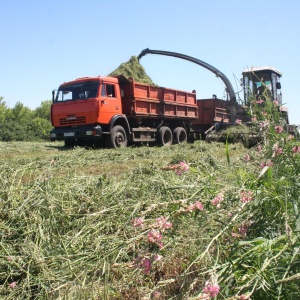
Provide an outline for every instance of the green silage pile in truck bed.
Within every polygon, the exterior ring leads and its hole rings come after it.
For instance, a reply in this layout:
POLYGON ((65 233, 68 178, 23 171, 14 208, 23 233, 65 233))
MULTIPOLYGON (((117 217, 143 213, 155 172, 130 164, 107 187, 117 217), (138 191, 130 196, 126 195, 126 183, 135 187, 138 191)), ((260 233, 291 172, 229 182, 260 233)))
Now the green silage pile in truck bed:
POLYGON ((138 58, 136 56, 132 56, 129 61, 123 63, 116 69, 107 76, 112 76, 123 75, 128 78, 131 77, 137 82, 148 84, 153 86, 157 86, 156 85, 152 80, 146 73, 146 72, 144 68, 139 62, 138 58))

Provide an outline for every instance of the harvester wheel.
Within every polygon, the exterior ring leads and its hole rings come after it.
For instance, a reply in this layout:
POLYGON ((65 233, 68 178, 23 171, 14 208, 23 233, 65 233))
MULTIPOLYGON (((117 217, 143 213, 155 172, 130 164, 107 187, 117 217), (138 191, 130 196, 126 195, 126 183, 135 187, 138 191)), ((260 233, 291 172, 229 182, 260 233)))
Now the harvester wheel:
POLYGON ((107 141, 108 143, 108 147, 110 148, 114 148, 127 147, 127 145, 128 141, 125 129, 121 126, 117 125, 118 126, 113 127, 107 141))
POLYGON ((184 143, 188 142, 187 141, 187 135, 186 130, 182 127, 177 127, 173 132, 174 142, 179 144, 184 143))
POLYGON ((166 126, 164 126, 159 129, 158 137, 158 141, 160 145, 164 146, 168 146, 172 145, 173 140, 173 136, 172 132, 170 128, 166 126))

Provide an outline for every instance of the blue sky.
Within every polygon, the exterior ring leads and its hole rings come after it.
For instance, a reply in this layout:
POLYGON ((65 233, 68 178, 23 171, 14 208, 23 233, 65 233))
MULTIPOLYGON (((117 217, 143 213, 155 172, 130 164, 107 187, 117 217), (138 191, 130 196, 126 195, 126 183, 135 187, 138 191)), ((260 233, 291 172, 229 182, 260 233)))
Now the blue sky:
MULTIPOLYGON (((247 1, 243 0, 187 0, 183 1, 159 0, 144 1, 130 0, 85 0, 54 0, 48 1, 26 0, 0 0, 0 94, 9 107, 13 107, 17 101, 33 109, 39 106, 42 101, 51 99, 51 91, 62 83, 79 77, 90 76, 107 75, 122 63, 129 60, 132 55, 137 55, 145 48, 177 52, 198 58, 214 66, 228 77, 237 92, 241 88, 237 82, 241 77, 242 70, 247 67, 270 65, 283 72, 282 85, 283 101, 289 108, 290 123, 300 124, 300 110, 298 90, 300 83, 300 48, 299 44, 300 30, 300 1, 258 0, 247 1)), ((187 61, 174 58, 149 54, 140 61, 154 82, 161 86, 190 91, 196 89, 198 98, 208 98, 215 94, 221 98, 224 93, 224 83, 209 71, 187 61)))

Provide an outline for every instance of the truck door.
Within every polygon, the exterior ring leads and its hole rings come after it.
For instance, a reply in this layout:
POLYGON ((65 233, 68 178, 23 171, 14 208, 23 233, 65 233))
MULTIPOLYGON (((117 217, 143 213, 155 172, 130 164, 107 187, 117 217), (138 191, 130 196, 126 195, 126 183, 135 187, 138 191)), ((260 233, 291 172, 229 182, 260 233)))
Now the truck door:
POLYGON ((120 114, 122 113, 120 96, 118 94, 117 86, 114 84, 106 83, 102 83, 101 85, 100 100, 100 122, 104 124, 108 124, 113 116, 116 114, 120 114))

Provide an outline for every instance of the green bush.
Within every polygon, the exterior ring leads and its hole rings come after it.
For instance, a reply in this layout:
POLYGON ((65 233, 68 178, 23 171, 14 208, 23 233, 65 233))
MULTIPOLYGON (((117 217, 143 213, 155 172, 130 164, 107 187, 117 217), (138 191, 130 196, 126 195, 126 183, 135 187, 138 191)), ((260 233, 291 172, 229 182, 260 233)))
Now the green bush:
POLYGON ((32 110, 24 106, 22 103, 18 102, 13 108, 7 108, 4 102, 0 106, 0 141, 28 141, 49 140, 49 132, 52 128, 50 120, 50 109, 51 101, 44 101, 36 110, 32 110))

